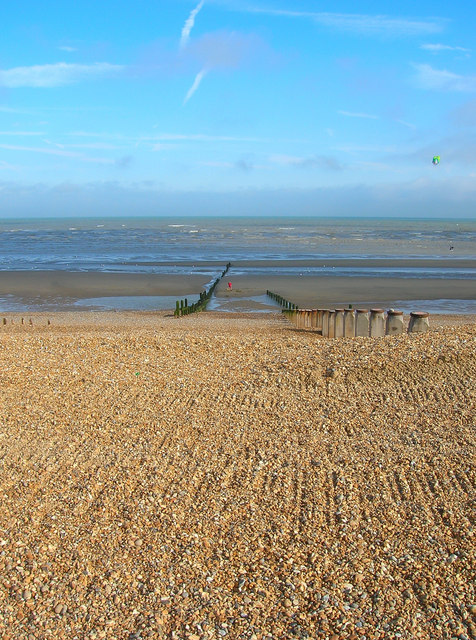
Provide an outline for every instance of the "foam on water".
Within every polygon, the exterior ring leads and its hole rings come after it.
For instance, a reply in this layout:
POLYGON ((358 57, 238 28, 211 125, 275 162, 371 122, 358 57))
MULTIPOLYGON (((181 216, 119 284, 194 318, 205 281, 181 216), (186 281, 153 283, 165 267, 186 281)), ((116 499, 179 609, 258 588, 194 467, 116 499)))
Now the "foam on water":
POLYGON ((227 263, 251 262, 254 266, 246 267, 234 266, 234 274, 369 277, 401 278, 476 279, 476 269, 470 264, 462 264, 461 260, 476 260, 476 220, 457 220, 349 218, 296 218, 291 216, 286 218, 140 218, 129 217, 56 219, 0 220, 0 271, 29 271, 52 270, 158 274, 203 274, 210 278, 227 263), (392 259, 398 263, 390 267, 351 264, 352 259, 392 259), (341 260, 349 263, 336 266, 316 266, 308 263, 319 261, 341 260), (421 261, 442 259, 441 266, 410 263, 416 259, 421 261), (290 261, 301 261, 300 266, 292 266, 290 261), (276 261, 272 266, 266 265, 266 261, 276 261))

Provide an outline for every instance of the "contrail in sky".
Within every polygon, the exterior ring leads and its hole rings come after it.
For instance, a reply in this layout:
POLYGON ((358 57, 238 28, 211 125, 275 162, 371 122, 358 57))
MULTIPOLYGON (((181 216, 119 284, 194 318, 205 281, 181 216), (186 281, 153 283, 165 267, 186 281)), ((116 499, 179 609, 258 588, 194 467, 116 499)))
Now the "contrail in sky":
POLYGON ((208 71, 204 68, 199 72, 195 78, 195 79, 184 100, 185 105, 188 101, 196 91, 198 88, 203 78, 207 72, 208 71))
POLYGON ((185 23, 181 34, 180 47, 183 48, 187 45, 189 39, 190 33, 194 25, 196 16, 202 8, 204 4, 204 0, 201 0, 194 10, 192 10, 188 18, 185 23))

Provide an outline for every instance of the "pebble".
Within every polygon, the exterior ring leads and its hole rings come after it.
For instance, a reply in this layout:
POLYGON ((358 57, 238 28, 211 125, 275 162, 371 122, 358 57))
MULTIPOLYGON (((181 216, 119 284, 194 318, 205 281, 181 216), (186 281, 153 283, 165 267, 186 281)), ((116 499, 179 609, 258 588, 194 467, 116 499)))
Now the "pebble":
POLYGON ((220 637, 382 640, 387 636, 424 640, 474 634, 472 618, 476 613, 471 583, 474 543, 470 505, 476 451, 471 403, 474 398, 476 325, 441 326, 421 335, 337 341, 289 328, 282 318, 203 314, 176 320, 157 312, 141 314, 60 315, 50 326, 0 325, 0 407, 9 407, 2 419, 0 481, 0 636, 59 638, 187 638, 197 640, 220 637), (442 349, 448 358, 437 361, 442 349))

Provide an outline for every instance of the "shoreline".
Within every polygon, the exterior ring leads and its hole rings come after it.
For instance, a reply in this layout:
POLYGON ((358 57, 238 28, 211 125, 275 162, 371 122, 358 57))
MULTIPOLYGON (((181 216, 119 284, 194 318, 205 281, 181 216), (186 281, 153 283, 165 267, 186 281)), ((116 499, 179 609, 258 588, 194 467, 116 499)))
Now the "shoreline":
MULTIPOLYGON (((217 286, 214 294, 215 308, 241 311, 245 300, 250 301, 249 308, 273 310, 274 306, 271 300, 266 300, 266 290, 272 291, 303 308, 332 308, 344 306, 397 308, 403 304, 407 306, 422 301, 446 302, 439 310, 448 308, 452 313, 454 305, 461 301, 461 313, 472 313, 476 306, 474 280, 453 278, 364 276, 303 274, 297 275, 278 275, 272 271, 268 274, 233 274, 233 266, 229 273, 217 286), (227 282, 232 282, 232 291, 228 289, 227 282)), ((0 312, 8 309, 19 312, 84 310, 88 309, 155 310, 174 308, 176 299, 197 296, 212 281, 209 275, 194 273, 185 275, 172 274, 84 272, 53 271, 0 271, 0 312)), ((359 261, 360 265, 369 265, 368 261, 359 261)), ((239 270, 241 262, 234 267, 239 270)))
POLYGON ((354 277, 344 276, 254 276, 236 276, 232 281, 233 290, 228 292, 226 283, 220 282, 216 290, 216 296, 228 299, 258 296, 267 290, 272 291, 303 308, 324 308, 352 304, 353 306, 372 307, 385 306, 392 307, 396 301, 443 300, 474 300, 474 281, 468 280, 417 278, 354 277))

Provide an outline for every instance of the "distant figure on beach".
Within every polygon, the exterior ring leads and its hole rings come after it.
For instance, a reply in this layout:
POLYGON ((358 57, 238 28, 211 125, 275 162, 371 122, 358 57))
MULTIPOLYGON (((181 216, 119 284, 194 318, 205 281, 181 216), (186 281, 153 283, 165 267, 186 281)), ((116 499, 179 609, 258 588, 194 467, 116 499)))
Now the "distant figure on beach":
POLYGON ((232 283, 230 282, 228 282, 228 290, 232 290, 232 283))

